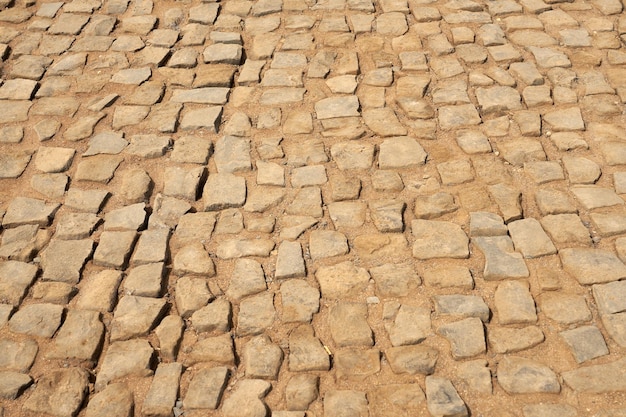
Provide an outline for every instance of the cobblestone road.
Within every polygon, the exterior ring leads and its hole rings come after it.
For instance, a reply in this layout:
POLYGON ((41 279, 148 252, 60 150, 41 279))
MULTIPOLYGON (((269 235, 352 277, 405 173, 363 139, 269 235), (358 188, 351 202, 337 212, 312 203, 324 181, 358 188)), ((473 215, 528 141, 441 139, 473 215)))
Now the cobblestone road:
POLYGON ((0 416, 149 416, 298 417, 475 416, 522 417, 626 417, 626 117, 626 15, 620 0, 256 0, 163 0, 0 0, 0 416))

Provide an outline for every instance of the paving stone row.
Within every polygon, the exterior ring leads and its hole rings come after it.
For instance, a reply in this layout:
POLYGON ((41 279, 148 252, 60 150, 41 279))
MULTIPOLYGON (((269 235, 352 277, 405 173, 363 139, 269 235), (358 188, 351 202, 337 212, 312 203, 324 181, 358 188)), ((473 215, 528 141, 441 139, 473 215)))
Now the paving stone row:
POLYGON ((620 0, 218 0, 74 0, 68 1, 0 0, 0 416, 195 416, 254 417, 435 415, 439 416, 626 416, 626 204, 626 130, 624 126, 626 17, 620 0))

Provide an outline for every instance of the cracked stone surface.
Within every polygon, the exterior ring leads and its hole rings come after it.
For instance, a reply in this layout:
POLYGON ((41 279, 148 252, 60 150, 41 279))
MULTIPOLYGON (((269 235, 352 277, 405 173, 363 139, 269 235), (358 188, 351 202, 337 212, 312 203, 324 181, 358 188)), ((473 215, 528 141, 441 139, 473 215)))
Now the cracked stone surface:
POLYGON ((432 415, 611 416, 624 415, 626 339, 626 144, 625 11, 619 0, 67 0, 0 0, 0 343, 0 414, 72 417, 216 415, 229 417, 376 416, 432 415))

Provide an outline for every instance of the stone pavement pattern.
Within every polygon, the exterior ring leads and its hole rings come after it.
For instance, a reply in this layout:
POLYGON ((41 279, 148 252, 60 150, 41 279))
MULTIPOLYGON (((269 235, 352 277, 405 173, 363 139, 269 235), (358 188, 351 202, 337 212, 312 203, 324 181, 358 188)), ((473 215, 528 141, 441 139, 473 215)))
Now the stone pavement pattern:
POLYGON ((70 1, 0 0, 0 416, 155 416, 294 417, 437 416, 626 416, 626 117, 626 15, 620 0, 221 0, 74 0, 70 1))

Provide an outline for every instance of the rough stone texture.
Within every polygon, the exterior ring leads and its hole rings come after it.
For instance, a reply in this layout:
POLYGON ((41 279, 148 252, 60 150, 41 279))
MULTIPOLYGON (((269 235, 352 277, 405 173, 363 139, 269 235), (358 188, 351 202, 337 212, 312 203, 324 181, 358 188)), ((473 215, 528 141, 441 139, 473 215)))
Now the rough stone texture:
POLYGON ((16 261, 7 261, 0 263, 0 297, 4 302, 16 306, 20 304, 28 289, 35 279, 38 269, 35 265, 25 263, 16 261))
POLYGON ((48 352, 47 356, 51 358, 75 358, 83 360, 93 360, 97 354, 103 340, 104 332, 104 326, 100 320, 100 313, 95 311, 81 310, 69 310, 65 320, 54 340, 52 350, 48 352))
POLYGON ((35 224, 41 226, 47 226, 60 205, 52 203, 48 204, 41 200, 22 197, 17 197, 10 202, 2 219, 2 225, 7 228, 27 224, 35 224))
POLYGON ((67 369, 55 370, 41 378, 34 391, 23 406, 24 410, 42 414, 50 414, 60 417, 72 417, 78 412, 88 389, 88 372, 79 368, 69 368, 67 369), (62 402, 55 401, 56 398, 63 398, 62 402))
POLYGON ((302 325, 292 331, 289 337, 289 357, 288 355, 289 370, 293 372, 308 371, 327 371, 330 367, 330 360, 329 355, 319 340, 315 335, 313 328, 308 325, 302 325))
POLYGON ((330 417, 338 417, 344 414, 346 409, 350 410, 352 415, 360 417, 366 417, 368 414, 368 402, 366 398, 366 394, 363 392, 348 390, 334 390, 327 393, 324 398, 324 415, 330 417))
POLYGON ((516 250, 520 251, 525 258, 532 258, 555 254, 556 250, 552 242, 536 219, 532 219, 519 220, 509 223, 508 228, 516 250))
POLYGON ((231 326, 232 309, 229 301, 221 299, 217 299, 206 306, 194 312, 191 317, 191 321, 196 332, 225 332, 230 330, 231 326))
POLYGON ((540 328, 535 326, 529 326, 524 328, 496 327, 491 327, 488 333, 488 340, 490 348, 499 353, 511 353, 531 348, 544 341, 545 337, 540 328))
POLYGON ((276 317, 276 313, 273 301, 274 295, 268 292, 252 296, 241 301, 237 326, 236 333, 241 336, 252 335, 256 335, 261 333, 272 325, 276 317))
POLYGON ((280 279, 301 277, 305 276, 305 264, 302 255, 302 249, 299 243, 295 242, 282 242, 278 249, 278 254, 276 264, 275 278, 280 279))
POLYGON ((626 277, 626 266, 612 253, 597 249, 586 249, 573 248, 560 250, 559 254, 564 269, 574 277, 581 285, 588 285, 616 281, 626 277))
POLYGON ((495 307, 500 325, 502 324, 533 323, 537 321, 537 315, 534 301, 529 291, 527 283, 516 281, 507 281, 498 285, 495 294, 495 307))
POLYGON ((565 372, 562 375, 565 384, 578 392, 590 393, 595 394, 609 392, 624 391, 626 388, 626 384, 624 380, 621 376, 626 361, 622 359, 604 364, 596 365, 581 368, 565 372))
POLYGON ((217 409, 219 404, 229 376, 228 368, 222 367, 216 367, 207 369, 201 369, 196 372, 190 382, 189 388, 183 402, 184 408, 189 410, 204 409, 217 409))
POLYGON ((319 268, 315 275, 319 283, 322 297, 333 299, 356 294, 362 291, 368 284, 370 277, 365 269, 356 267, 352 262, 344 262, 331 266, 319 268))
POLYGON ((311 403, 318 397, 319 393, 318 384, 319 386, 319 379, 317 376, 308 374, 296 374, 289 380, 285 389, 285 398, 288 409, 293 411, 298 410, 306 410, 311 403))
POLYGON ((414 220, 411 224, 413 234, 415 238, 415 242, 413 246, 413 256, 423 260, 437 258, 467 258, 469 254, 468 246, 469 240, 461 228, 456 224, 449 222, 422 220, 414 220))
POLYGON ((229 297, 235 300, 239 300, 247 296, 255 294, 264 291, 267 287, 263 270, 260 264, 256 261, 249 259, 237 259, 235 265, 231 279, 230 284, 226 292, 229 297))
POLYGON ((538 300, 541 312, 554 321, 564 324, 577 324, 591 320, 592 316, 584 297, 578 295, 547 292, 540 296, 538 300))
POLYGON ((34 361, 39 349, 36 341, 28 338, 21 341, 15 341, 8 339, 0 339, 0 347, 2 348, 0 356, 0 369, 4 371, 14 371, 23 373, 28 372, 34 361))
POLYGON ((194 312, 203 307, 214 297, 208 287, 207 282, 204 278, 196 278, 185 276, 180 278, 176 282, 176 295, 175 299, 178 312, 182 317, 188 317, 194 312))
POLYGON ((506 356, 498 365, 497 372, 498 382, 506 392, 513 394, 528 393, 559 393, 561 388, 556 375, 549 367, 531 359, 513 356, 506 356))
POLYGON ((482 321, 477 318, 469 318, 456 322, 440 326, 438 329, 438 333, 450 341, 453 359, 464 359, 473 357, 482 354, 486 351, 486 345, 482 321))
POLYGON ((362 303, 347 303, 343 302, 336 305, 331 309, 329 317, 329 325, 331 334, 336 346, 340 347, 355 346, 372 346, 374 342, 373 338, 373 334, 367 322, 367 305, 362 303))
POLYGON ((281 284, 280 291, 281 296, 282 312, 281 320, 285 322, 310 322, 312 318, 313 314, 317 313, 319 309, 319 305, 320 293, 318 289, 312 286, 303 280, 297 279, 290 279, 281 284))
POLYGON ((166 301, 163 299, 126 295, 120 299, 115 311, 111 325, 111 333, 110 337, 111 341, 126 340, 139 336, 145 335, 153 328, 165 309, 166 301))
POLYGON ((386 350, 385 355, 393 372, 397 374, 406 374, 413 375, 418 374, 429 375, 433 373, 439 356, 439 352, 433 348, 421 345, 404 346, 393 347, 386 350))
POLYGON ((417 287, 421 282, 419 276, 416 274, 411 265, 405 264, 385 264, 380 266, 370 269, 370 273, 375 282, 379 294, 386 297, 400 297, 408 295, 409 291, 417 287))
POLYGON ((235 359, 232 338, 230 334, 225 334, 219 336, 209 337, 199 341, 194 344, 189 352, 185 361, 185 366, 191 366, 198 363, 203 363, 207 362, 222 365, 231 366, 235 364, 235 359))
POLYGON ((45 338, 51 338, 62 323, 63 307, 58 305, 45 303, 47 304, 31 304, 23 307, 14 314, 9 321, 9 329, 13 332, 33 336, 45 338))
POLYGON ((598 328, 594 326, 583 326, 578 328, 561 332, 560 335, 571 350, 575 359, 579 364, 596 358, 602 356, 607 355, 609 351, 602 335, 598 328))
POLYGON ((390 340, 393 346, 409 345, 419 343, 424 340, 433 333, 431 327, 430 309, 423 307, 419 307, 408 305, 401 305, 392 324, 389 324, 387 328, 390 340))
POLYGON ((491 377, 491 372, 487 366, 488 364, 486 360, 478 359, 471 361, 465 362, 459 365, 458 375, 462 382, 468 386, 471 391, 483 394, 491 394, 493 390, 491 377))
POLYGON ((172 272, 177 275, 190 274, 202 275, 210 277, 215 275, 215 267, 213 262, 203 245, 200 243, 195 243, 181 248, 174 257, 173 268, 172 272))
POLYGON ((618 0, 565 1, 299 0, 170 1, 138 0, 0 0, 0 223, 0 414, 50 415, 23 407, 52 373, 77 367, 88 370, 94 387, 70 414, 90 417, 203 415, 277 417, 329 416, 498 415, 620 415, 622 350, 626 345, 625 267, 626 255, 626 132, 621 119, 626 98, 623 4, 618 0), (536 363, 519 372, 506 365, 515 355, 543 363, 567 384, 562 393, 551 392, 553 377, 536 363), (445 378, 440 402, 423 375, 445 378), (117 365, 112 352, 129 342, 117 365))
POLYGON ((47 248, 41 254, 42 259, 43 279, 53 281, 65 282, 72 284, 78 283, 81 275, 81 271, 85 262, 92 252, 93 242, 91 239, 76 240, 55 240, 51 241, 47 248))
POLYGON ((99 243, 93 255, 93 261, 95 265, 114 268, 118 269, 122 269, 126 266, 137 237, 137 233, 133 231, 106 231, 101 234, 99 243))
POLYGON ((23 391, 26 388, 33 382, 30 376, 16 372, 0 372, 0 398, 7 400, 15 400, 23 391))
POLYGON ((246 197, 246 183, 244 178, 228 173, 217 173, 219 174, 210 175, 204 187, 203 196, 205 211, 213 211, 235 207, 241 207, 245 203, 246 197), (225 188, 231 191, 228 193, 224 193, 225 188))
POLYGON ((277 379, 283 357, 283 353, 280 347, 272 342, 268 336, 264 335, 253 337, 245 346, 243 352, 242 359, 245 369, 245 373, 247 377, 251 378, 268 379, 273 380, 277 379))
POLYGON ((91 417, 102 417, 110 415, 117 415, 123 417, 130 417, 134 404, 132 392, 125 383, 113 383, 108 385, 101 391, 90 398, 86 408, 86 416, 91 417))
POLYGON ((100 371, 97 376, 95 384, 96 391, 100 391, 106 387, 109 382, 130 375, 140 376, 143 377, 153 375, 150 366, 153 354, 153 349, 146 340, 136 339, 132 340, 115 342, 111 344, 104 354, 104 358, 102 362, 100 371))
POLYGON ((442 295, 434 297, 435 311, 438 315, 449 315, 463 317, 476 317, 480 319, 484 322, 489 322, 490 312, 489 308, 482 298, 478 296, 454 295, 442 295))
POLYGON ((239 382, 229 397, 225 398, 222 408, 222 411, 225 417, 263 417, 267 415, 266 406, 262 399, 265 397, 271 388, 271 384, 266 381, 255 379, 247 379, 239 382))
POLYGON ((457 416, 461 417, 468 416, 468 411, 465 404, 450 381, 444 378, 433 376, 426 376, 426 389, 427 407, 432 416, 457 416))
POLYGON ((420 166, 424 164, 427 156, 427 154, 421 146, 415 139, 408 137, 397 137, 384 140, 379 147, 379 155, 378 164, 380 169, 385 169, 406 168, 420 166))
POLYGON ((182 364, 178 363, 162 363, 157 367, 151 384, 142 406, 142 414, 149 416, 166 416, 170 415, 178 397, 178 387, 180 378, 182 371, 182 364))

